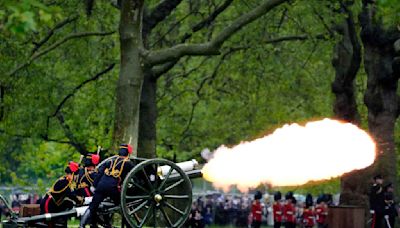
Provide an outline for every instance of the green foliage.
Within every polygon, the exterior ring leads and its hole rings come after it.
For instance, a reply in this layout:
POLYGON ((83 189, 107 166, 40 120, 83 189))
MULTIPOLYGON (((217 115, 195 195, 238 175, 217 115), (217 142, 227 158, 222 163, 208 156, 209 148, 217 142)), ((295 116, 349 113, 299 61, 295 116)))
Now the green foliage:
POLYGON ((381 0, 377 1, 377 6, 378 4, 377 11, 379 16, 382 20, 384 24, 385 25, 391 27, 395 27, 399 28, 400 24, 400 5, 398 1, 396 0, 381 0))
POLYGON ((52 25, 52 18, 61 18, 61 9, 57 6, 48 6, 40 1, 31 0, 15 1, 7 0, 0 3, 1 8, 0 13, 0 31, 8 36, 16 35, 21 37, 32 31, 38 31, 38 24, 45 24, 52 25))
MULTIPOLYGON (((11 182, 20 184, 37 183, 48 187, 52 181, 62 175, 68 160, 78 160, 79 154, 70 144, 66 143, 71 141, 65 128, 67 125, 69 132, 73 134, 77 142, 81 143, 89 150, 98 145, 110 147, 113 122, 115 84, 118 74, 117 70, 118 64, 113 70, 86 84, 76 91, 74 90, 85 81, 92 78, 111 64, 118 62, 118 55, 117 36, 112 35, 101 37, 94 36, 69 40, 32 63, 12 76, 6 75, 0 79, 0 85, 4 93, 0 103, 0 162, 5 164, 0 167, 0 183, 11 182), (66 126, 62 125, 54 115, 58 107, 67 96, 70 96, 58 111, 63 114, 66 126)), ((4 4, 19 6, 34 15, 35 28, 28 28, 24 30, 22 35, 15 38, 8 37, 13 31, 7 30, 0 39, 0 60, 0 66, 4 72, 11 72, 19 65, 28 61, 30 57, 50 47, 55 43, 72 34, 86 32, 107 32, 116 30, 118 19, 117 11, 111 5, 98 3, 99 7, 103 7, 102 12, 93 13, 92 18, 87 18, 84 14, 84 8, 81 1, 67 1, 46 7, 32 1, 10 2, 4 4), (67 19, 77 17, 59 28, 54 27, 67 19), (44 43, 40 44, 48 34, 51 29, 52 35, 44 43), (98 20, 104 15, 108 15, 105 21, 98 20), (21 7, 29 2, 30 8, 21 7), (62 14, 58 13, 57 9, 63 9, 62 14)))
POLYGON ((275 188, 272 190, 275 191, 287 192, 291 191, 296 193, 305 195, 309 193, 313 195, 313 196, 317 196, 323 194, 335 194, 340 193, 340 178, 333 178, 329 180, 319 181, 311 181, 301 186, 294 186, 275 188))
MULTIPOLYGON (((316 39, 317 35, 326 33, 324 25, 315 23, 318 18, 313 12, 316 6, 312 4, 295 3, 266 16, 250 25, 229 40, 222 52, 222 56, 199 58, 186 58, 167 75, 159 80, 159 96, 158 105, 160 112, 158 124, 158 155, 172 159, 176 155, 179 161, 199 156, 201 150, 206 147, 214 149, 223 144, 233 145, 243 140, 250 140, 268 133, 288 122, 301 122, 332 115, 332 98, 330 86, 334 73, 330 65, 331 51, 334 40, 324 40, 316 39), (304 34, 310 37, 306 40, 268 44, 269 39, 304 34), (277 27, 285 11, 286 17, 280 26, 277 27), (231 51, 238 46, 238 51, 231 51), (188 77, 187 72, 191 72, 188 77)), ((229 21, 241 14, 244 6, 236 4, 225 14, 221 15, 221 21, 229 21)), ((216 32, 224 27, 225 23, 215 23, 211 29, 216 32)), ((200 38, 201 33, 192 38, 193 42, 200 38)), ((172 31, 173 36, 179 36, 180 31, 172 31)))

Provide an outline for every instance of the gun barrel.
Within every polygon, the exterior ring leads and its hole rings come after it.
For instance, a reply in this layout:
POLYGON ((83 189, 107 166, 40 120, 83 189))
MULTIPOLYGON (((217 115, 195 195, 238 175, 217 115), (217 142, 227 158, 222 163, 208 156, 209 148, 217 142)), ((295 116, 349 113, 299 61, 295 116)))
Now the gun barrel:
MULTIPOLYGON (((177 166, 181 168, 184 172, 188 172, 193 170, 198 166, 198 162, 194 159, 191 159, 193 160, 177 163, 176 164, 177 166)), ((164 176, 167 175, 171 167, 167 165, 166 166, 162 166, 159 168, 159 172, 164 176)), ((176 174, 178 173, 174 170, 173 169, 172 174, 176 174)))
POLYGON ((18 223, 27 224, 27 223, 43 221, 50 221, 57 218, 64 217, 80 217, 85 212, 88 207, 89 206, 82 206, 84 207, 80 207, 74 208, 70 210, 57 213, 47 213, 45 214, 28 217, 23 217, 18 219, 17 222, 18 223))
MULTIPOLYGON (((194 169, 196 170, 193 170, 185 172, 186 175, 191 179, 198 178, 202 177, 202 173, 201 170, 200 170, 194 169)), ((177 173, 173 174, 171 174, 171 175, 168 179, 167 181, 170 182, 175 182, 180 180, 181 178, 179 174, 177 173)))

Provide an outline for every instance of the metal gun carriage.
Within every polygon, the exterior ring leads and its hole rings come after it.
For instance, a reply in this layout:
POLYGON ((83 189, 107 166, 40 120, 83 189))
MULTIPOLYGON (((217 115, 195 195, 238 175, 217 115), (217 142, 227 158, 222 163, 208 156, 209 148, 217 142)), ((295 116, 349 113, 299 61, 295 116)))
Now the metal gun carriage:
MULTIPOLYGON (((185 223, 191 211, 192 197, 192 185, 190 179, 202 176, 201 170, 196 169, 197 163, 195 160, 179 163, 174 163, 168 160, 157 158, 153 159, 131 158, 137 164, 127 175, 123 181, 121 191, 121 204, 118 206, 108 202, 104 202, 101 207, 99 218, 108 217, 114 213, 120 213, 130 226, 135 227, 180 227, 185 223)), ((4 228, 11 227, 37 227, 45 221, 54 220, 61 217, 80 217, 89 206, 75 207, 71 210, 57 213, 38 215, 27 217, 19 217, 14 214, 8 219, 2 222, 4 228)), ((104 164, 110 157, 99 164, 99 167, 104 164)))

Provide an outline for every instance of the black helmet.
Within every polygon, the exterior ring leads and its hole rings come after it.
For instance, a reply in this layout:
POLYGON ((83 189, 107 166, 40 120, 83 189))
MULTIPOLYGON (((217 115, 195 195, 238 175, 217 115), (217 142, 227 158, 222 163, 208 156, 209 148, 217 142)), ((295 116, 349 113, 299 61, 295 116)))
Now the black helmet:
POLYGON ((129 144, 122 144, 119 146, 119 150, 118 154, 121 156, 126 156, 130 155, 133 151, 133 147, 129 144))
POLYGON ((85 157, 83 161, 84 165, 84 167, 95 166, 99 163, 100 159, 100 156, 95 153, 88 153, 85 157))

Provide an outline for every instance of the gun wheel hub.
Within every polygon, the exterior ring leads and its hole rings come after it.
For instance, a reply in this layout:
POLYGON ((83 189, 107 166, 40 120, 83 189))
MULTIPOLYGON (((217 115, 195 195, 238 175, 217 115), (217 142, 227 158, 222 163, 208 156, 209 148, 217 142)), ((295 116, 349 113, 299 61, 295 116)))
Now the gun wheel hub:
POLYGON ((163 198, 160 194, 155 194, 154 196, 154 200, 158 203, 160 203, 163 198))

